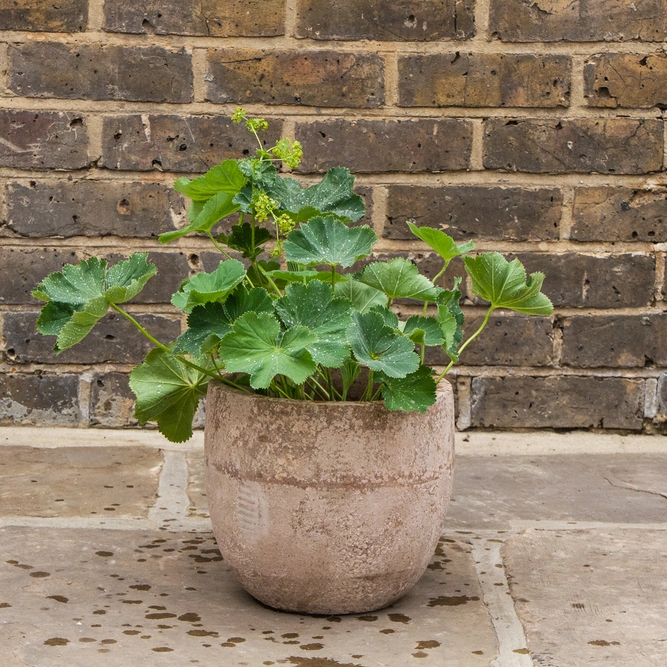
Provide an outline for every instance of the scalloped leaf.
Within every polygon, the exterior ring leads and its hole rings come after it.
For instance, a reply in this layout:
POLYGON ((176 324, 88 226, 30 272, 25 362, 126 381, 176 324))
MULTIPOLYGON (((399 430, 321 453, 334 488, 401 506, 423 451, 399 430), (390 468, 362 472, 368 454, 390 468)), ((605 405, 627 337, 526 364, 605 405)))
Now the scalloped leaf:
POLYGON ((206 201, 218 193, 229 193, 236 194, 243 188, 246 182, 246 178, 240 169, 236 160, 230 159, 209 169, 204 175, 193 180, 183 177, 176 180, 172 187, 194 201, 206 201))
POLYGON ((465 254, 474 249, 474 243, 471 241, 458 245, 453 238, 440 230, 429 227, 418 227, 413 223, 407 220, 407 225, 413 234, 428 245, 448 263, 454 258, 465 254))
POLYGON ((382 393, 387 410, 398 410, 407 412, 414 411, 425 413, 429 407, 436 402, 436 383, 432 376, 432 370, 427 366, 421 365, 418 370, 402 378, 394 378, 381 373, 376 376, 377 380, 382 382, 382 393))
POLYGON ((245 279, 245 268, 240 261, 232 259, 231 260, 221 261, 217 269, 210 273, 201 272, 181 284, 179 291, 174 294, 171 301, 174 306, 188 313, 197 305, 202 305, 209 302, 224 301, 229 294, 245 279))
POLYGON ((386 306, 388 302, 387 296, 381 291, 352 279, 345 282, 337 282, 334 289, 335 295, 347 298, 352 304, 354 309, 363 313, 367 312, 375 306, 386 306))
POLYGON ((385 293, 390 299, 407 298, 425 301, 435 301, 442 290, 438 288, 427 278, 419 273, 418 268, 408 260, 400 257, 386 262, 374 262, 366 266, 360 274, 355 275, 356 280, 385 293))
POLYGON ((411 340, 417 344, 429 346, 439 346, 445 344, 445 335, 440 323, 434 317, 418 316, 410 316, 406 322, 403 331, 404 335, 408 336, 411 340))

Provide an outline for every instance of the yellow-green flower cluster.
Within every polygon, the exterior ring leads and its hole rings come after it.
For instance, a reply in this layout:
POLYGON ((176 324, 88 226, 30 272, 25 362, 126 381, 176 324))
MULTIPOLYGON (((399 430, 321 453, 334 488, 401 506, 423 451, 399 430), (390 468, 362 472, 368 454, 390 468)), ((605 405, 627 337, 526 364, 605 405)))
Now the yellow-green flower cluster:
POLYGON ((270 197, 263 191, 256 195, 253 201, 254 216, 257 222, 263 222, 267 220, 269 216, 273 216, 280 206, 280 202, 270 197))
POLYGON ((281 138, 276 144, 273 150, 274 155, 281 160, 291 168, 294 169, 299 165, 303 155, 303 150, 300 142, 296 141, 292 142, 286 138, 281 138))

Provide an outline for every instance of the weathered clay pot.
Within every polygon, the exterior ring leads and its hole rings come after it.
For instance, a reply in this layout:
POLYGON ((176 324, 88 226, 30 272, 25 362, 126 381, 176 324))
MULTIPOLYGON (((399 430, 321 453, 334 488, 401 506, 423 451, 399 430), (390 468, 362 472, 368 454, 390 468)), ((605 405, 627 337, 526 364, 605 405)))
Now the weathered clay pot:
POLYGON ((283 610, 323 614, 339 614, 371 611, 391 604, 407 592, 424 573, 440 535, 450 495, 454 450, 454 409, 452 391, 447 382, 426 414, 387 411, 383 403, 316 402, 269 398, 228 389, 221 384, 211 383, 207 396, 205 437, 208 502, 214 530, 223 558, 244 588, 254 597, 269 606, 283 610))

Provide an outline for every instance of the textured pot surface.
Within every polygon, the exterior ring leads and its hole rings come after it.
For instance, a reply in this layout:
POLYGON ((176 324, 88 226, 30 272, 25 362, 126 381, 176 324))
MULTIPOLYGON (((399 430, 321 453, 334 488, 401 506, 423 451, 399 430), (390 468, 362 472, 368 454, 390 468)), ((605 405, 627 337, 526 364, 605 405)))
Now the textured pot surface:
POLYGON ((398 599, 416 583, 426 569, 440 535, 450 495, 454 439, 454 407, 451 387, 445 383, 436 403, 424 414, 387 411, 383 403, 326 403, 269 398, 241 393, 212 382, 207 395, 205 440, 208 502, 215 534, 224 560, 247 591, 261 602, 283 610, 327 614, 357 613, 383 608, 398 599))

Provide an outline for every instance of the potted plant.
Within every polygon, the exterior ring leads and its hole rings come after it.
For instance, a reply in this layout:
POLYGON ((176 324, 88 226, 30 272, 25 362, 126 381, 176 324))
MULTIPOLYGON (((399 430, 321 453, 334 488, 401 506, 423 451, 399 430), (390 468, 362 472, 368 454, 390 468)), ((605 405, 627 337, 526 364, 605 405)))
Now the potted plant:
POLYGON ((260 144, 255 157, 224 161, 196 179, 179 178, 173 186, 191 200, 187 226, 159 237, 164 244, 190 233, 205 234, 222 256, 217 269, 183 280, 171 303, 187 315, 188 329, 174 341, 160 342, 123 308, 157 271, 142 252, 112 266, 94 257, 47 276, 32 293, 45 302, 36 326, 42 334, 56 336, 56 354, 78 343, 111 308, 129 321, 155 346, 131 373, 130 385, 137 398, 135 413, 141 424, 152 420, 169 440, 182 443, 192 435, 192 419, 200 399, 207 393, 205 439, 208 497, 214 529, 223 557, 244 587, 263 603, 285 610, 326 614, 370 611, 390 604, 406 592, 424 572, 440 534, 451 487, 454 426, 452 389, 443 379, 464 349, 482 332, 495 308, 539 315, 551 314, 552 304, 541 291, 542 273, 527 274, 518 259, 508 262, 498 253, 471 254, 473 243, 458 244, 442 231, 410 225, 412 232, 442 258, 442 270, 430 281, 407 258, 369 262, 377 236, 369 226, 349 226, 364 215, 364 202, 353 191, 354 177, 344 168, 330 169, 318 184, 306 187, 278 172, 277 164, 295 168, 302 157, 301 144, 283 138, 267 149, 258 136, 268 125, 238 109, 232 119, 244 123, 260 144), (480 327, 464 340, 458 281, 448 290, 435 284, 455 257, 462 257, 475 294, 490 304, 480 327), (440 374, 424 363, 426 347, 442 347, 450 361, 440 374), (391 308, 399 300, 408 300, 419 309, 403 322, 391 308), (221 219, 239 215, 228 234, 212 232, 221 219))

